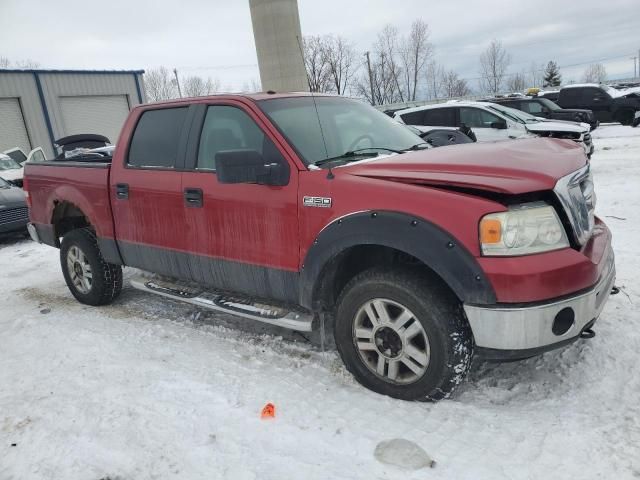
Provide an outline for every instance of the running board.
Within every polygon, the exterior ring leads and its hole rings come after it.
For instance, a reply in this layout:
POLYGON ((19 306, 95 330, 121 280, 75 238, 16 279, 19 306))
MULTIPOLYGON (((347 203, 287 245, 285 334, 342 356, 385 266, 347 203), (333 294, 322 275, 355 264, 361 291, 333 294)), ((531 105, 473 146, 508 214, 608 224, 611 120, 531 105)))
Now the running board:
POLYGON ((291 311, 280 307, 259 303, 244 297, 235 296, 213 290, 207 291, 191 284, 139 277, 135 277, 130 280, 131 286, 139 290, 151 293, 211 310, 241 317, 297 331, 311 332, 313 315, 307 313, 291 311))

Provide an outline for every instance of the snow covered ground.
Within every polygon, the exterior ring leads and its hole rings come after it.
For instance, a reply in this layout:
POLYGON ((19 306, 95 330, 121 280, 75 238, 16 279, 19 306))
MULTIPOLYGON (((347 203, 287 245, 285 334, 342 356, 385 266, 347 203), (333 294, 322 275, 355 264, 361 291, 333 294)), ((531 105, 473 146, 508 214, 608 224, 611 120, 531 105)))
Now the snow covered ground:
POLYGON ((62 280, 56 250, 21 239, 0 240, 0 479, 226 479, 515 479, 617 479, 640 478, 640 319, 636 310, 640 304, 640 128, 603 126, 594 132, 596 150, 592 162, 598 196, 598 211, 613 230, 621 294, 611 298, 595 328, 597 337, 527 361, 501 365, 477 363, 468 379, 453 399, 434 404, 402 402, 371 393, 354 382, 334 352, 324 354, 296 335, 197 310, 127 288, 114 305, 101 308, 84 307, 73 299, 62 280), (436 468, 411 471, 380 463, 373 456, 378 442, 399 437, 418 443, 437 463, 436 468), (260 420, 259 412, 268 401, 276 405, 276 419, 260 420))

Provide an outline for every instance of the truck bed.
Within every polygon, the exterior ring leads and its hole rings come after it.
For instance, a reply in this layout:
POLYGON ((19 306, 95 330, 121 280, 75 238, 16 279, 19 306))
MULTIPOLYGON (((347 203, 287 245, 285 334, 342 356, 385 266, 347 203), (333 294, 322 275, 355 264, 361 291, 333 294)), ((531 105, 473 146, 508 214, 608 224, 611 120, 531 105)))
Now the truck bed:
POLYGON ((25 176, 28 180, 28 188, 30 203, 30 221, 36 225, 45 228, 51 226, 55 209, 59 206, 62 199, 76 207, 93 219, 97 235, 108 238, 114 238, 113 229, 113 220, 110 199, 109 177, 110 173, 110 162, 57 161, 57 160, 25 164, 25 176))

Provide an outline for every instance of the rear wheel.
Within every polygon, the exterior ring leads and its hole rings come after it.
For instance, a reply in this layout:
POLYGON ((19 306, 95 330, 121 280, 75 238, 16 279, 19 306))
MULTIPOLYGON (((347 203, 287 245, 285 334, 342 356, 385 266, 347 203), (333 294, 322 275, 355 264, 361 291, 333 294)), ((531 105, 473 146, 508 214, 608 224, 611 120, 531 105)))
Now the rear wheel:
POLYGON ((108 304, 119 295, 122 287, 122 270, 120 266, 108 263, 103 258, 98 246, 96 237, 94 232, 88 228, 81 228, 68 233, 63 237, 60 253, 61 266, 65 280, 70 291, 79 302, 95 306, 108 304))
POLYGON ((473 350, 472 336, 457 299, 438 282, 411 271, 393 271, 374 269, 357 275, 344 289, 338 301, 334 331, 337 347, 347 368, 361 384, 374 391, 397 398, 408 400, 437 400, 448 397, 463 379, 470 366, 473 350))

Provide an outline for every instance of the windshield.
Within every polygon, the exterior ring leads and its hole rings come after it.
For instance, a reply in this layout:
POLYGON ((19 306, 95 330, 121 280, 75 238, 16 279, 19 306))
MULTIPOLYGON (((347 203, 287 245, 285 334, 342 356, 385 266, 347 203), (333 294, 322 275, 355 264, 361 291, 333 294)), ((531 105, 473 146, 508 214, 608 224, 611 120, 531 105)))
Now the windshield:
POLYGON ((539 98, 538 101, 547 108, 552 111, 555 111, 560 110, 560 107, 552 101, 548 99, 544 98, 539 98))
POLYGON ((0 157, 0 170, 8 170, 19 169, 22 167, 9 156, 3 155, 1 156, 0 157))
POLYGON ((9 183, 4 180, 4 179, 0 177, 0 188, 10 188, 10 187, 9 183))
POLYGON ((328 158, 341 157, 347 152, 359 151, 358 159, 363 158, 363 151, 369 151, 371 156, 387 153, 384 151, 401 151, 409 149, 424 142, 418 135, 383 113, 360 101, 341 97, 316 97, 317 115, 313 97, 299 97, 279 98, 264 100, 258 102, 262 109, 291 143, 306 164, 311 164, 328 158))
POLYGON ((537 118, 525 112, 501 105, 497 104, 492 104, 487 107, 498 112, 516 122, 523 124, 532 123, 536 123, 540 121, 537 118))

